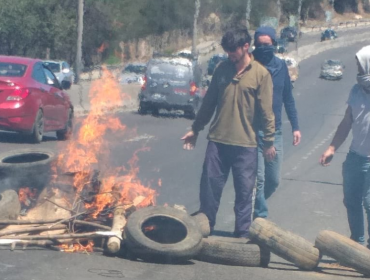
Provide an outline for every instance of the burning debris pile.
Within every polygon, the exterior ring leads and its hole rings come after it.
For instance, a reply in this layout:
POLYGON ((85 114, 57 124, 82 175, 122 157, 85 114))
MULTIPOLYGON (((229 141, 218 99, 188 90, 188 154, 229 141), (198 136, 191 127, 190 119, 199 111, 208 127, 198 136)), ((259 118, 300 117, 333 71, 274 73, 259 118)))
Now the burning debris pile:
POLYGON ((105 70, 102 79, 94 82, 90 92, 90 112, 82 122, 75 136, 61 152, 52 165, 52 174, 50 182, 42 189, 38 189, 31 186, 24 186, 18 189, 19 203, 22 209, 17 219, 7 218, 0 221, 0 243, 16 245, 43 245, 52 246, 66 252, 83 251, 92 251, 97 241, 101 247, 107 248, 110 252, 115 253, 119 250, 123 229, 125 225, 127 216, 137 209, 154 205, 156 192, 148 186, 144 186, 138 178, 138 152, 147 150, 144 148, 134 152, 133 156, 126 166, 114 168, 110 165, 110 153, 113 140, 106 141, 107 132, 114 133, 117 144, 127 137, 132 137, 134 132, 130 131, 114 115, 109 113, 122 103, 123 98, 119 86, 109 71, 105 70))

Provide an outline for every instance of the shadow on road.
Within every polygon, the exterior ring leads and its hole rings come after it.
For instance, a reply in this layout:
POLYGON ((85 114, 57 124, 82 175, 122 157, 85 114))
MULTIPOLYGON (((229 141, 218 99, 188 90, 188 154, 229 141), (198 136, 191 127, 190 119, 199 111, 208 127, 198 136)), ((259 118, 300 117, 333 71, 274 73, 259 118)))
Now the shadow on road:
MULTIPOLYGON (((18 133, 10 132, 0 132, 0 143, 4 143, 21 144, 30 144, 31 142, 28 135, 23 135, 18 133)), ((56 141, 57 141, 57 138, 55 137, 47 136, 43 136, 43 142, 56 141)))
POLYGON ((305 271, 300 269, 294 265, 289 263, 275 262, 270 262, 268 269, 281 271, 302 272, 313 272, 318 274, 329 275, 344 277, 363 278, 363 276, 359 274, 359 273, 352 269, 347 267, 341 266, 338 262, 329 260, 321 260, 319 265, 321 265, 312 271, 305 271))

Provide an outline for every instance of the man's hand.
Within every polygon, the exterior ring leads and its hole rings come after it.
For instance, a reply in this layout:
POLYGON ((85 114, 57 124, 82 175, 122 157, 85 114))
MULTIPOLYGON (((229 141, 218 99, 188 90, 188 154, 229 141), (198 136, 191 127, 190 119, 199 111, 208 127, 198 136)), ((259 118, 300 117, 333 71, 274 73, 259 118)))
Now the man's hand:
POLYGON ((335 152, 334 147, 330 146, 322 155, 320 159, 320 162, 322 166, 326 166, 330 165, 330 163, 333 157, 335 152))
POLYGON ((301 134, 299 130, 295 131, 293 133, 293 145, 296 146, 300 143, 301 139, 301 134))
POLYGON ((263 149, 263 154, 265 158, 265 159, 267 162, 271 162, 275 157, 276 155, 276 151, 274 146, 271 146, 267 148, 265 146, 263 149))
POLYGON ((190 131, 184 135, 184 136, 180 139, 185 141, 184 142, 183 149, 188 150, 193 150, 195 146, 197 140, 197 136, 199 136, 192 131, 190 131))

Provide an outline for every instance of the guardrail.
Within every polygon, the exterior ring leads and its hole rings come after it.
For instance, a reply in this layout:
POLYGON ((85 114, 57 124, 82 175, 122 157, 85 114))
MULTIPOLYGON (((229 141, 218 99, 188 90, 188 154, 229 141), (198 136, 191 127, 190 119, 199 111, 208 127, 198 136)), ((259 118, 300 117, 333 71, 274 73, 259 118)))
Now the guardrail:
POLYGON ((301 31, 304 33, 311 32, 320 31, 324 30, 328 28, 339 29, 354 27, 370 25, 370 19, 359 19, 361 20, 349 21, 345 21, 337 23, 329 23, 322 25, 303 26, 301 27, 301 31))

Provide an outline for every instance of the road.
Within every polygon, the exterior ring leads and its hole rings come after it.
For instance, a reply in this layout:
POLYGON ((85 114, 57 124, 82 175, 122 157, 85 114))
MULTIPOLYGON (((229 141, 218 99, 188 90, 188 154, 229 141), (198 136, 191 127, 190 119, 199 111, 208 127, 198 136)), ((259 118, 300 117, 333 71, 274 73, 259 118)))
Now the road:
MULTIPOLYGON (((323 169, 318 163, 318 159, 332 138, 333 134, 343 115, 349 90, 354 83, 357 70, 353 55, 365 43, 361 43, 321 53, 301 62, 300 75, 294 91, 299 114, 300 126, 303 136, 302 142, 297 148, 291 145, 292 140, 290 124, 284 117, 283 124, 285 157, 280 188, 269 201, 270 219, 285 229, 290 230, 313 242, 320 230, 329 229, 347 235, 349 234, 344 207, 342 203, 341 168, 349 143, 349 138, 335 156, 332 166, 323 169), (346 67, 343 79, 335 82, 326 81, 318 79, 320 62, 329 57, 341 58, 346 67)), ((179 280, 200 279, 261 279, 356 279, 362 275, 343 268, 338 268, 326 258, 316 272, 307 272, 299 270, 291 264, 273 255, 269 268, 253 268, 233 267, 190 261, 186 264, 176 265, 163 265, 132 261, 117 257, 112 258, 96 253, 91 255, 77 254, 69 254, 39 249, 10 251, 6 249, 0 249, 0 278, 10 280, 33 280, 61 279, 96 280, 108 277, 143 280, 148 279, 175 279, 179 280)), ((136 128, 138 137, 126 142, 115 138, 114 134, 109 135, 112 167, 125 165, 134 151, 146 144, 151 150, 139 154, 140 178, 143 182, 162 180, 162 187, 152 185, 159 193, 157 204, 183 204, 190 213, 199 207, 198 195, 200 175, 206 146, 206 132, 201 133, 195 150, 189 152, 182 150, 180 138, 190 127, 191 121, 174 115, 142 116, 133 111, 116 114, 128 128, 136 128)), ((234 223, 233 205, 234 201, 234 193, 231 179, 225 188, 218 216, 216 230, 232 232, 234 223)), ((0 151, 31 146, 23 143, 14 134, 0 133, 0 151)), ((58 151, 64 148, 66 143, 57 141, 51 133, 40 146, 58 151)))

